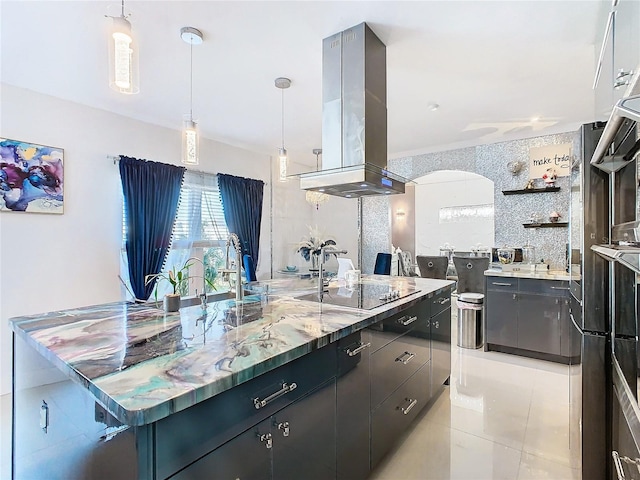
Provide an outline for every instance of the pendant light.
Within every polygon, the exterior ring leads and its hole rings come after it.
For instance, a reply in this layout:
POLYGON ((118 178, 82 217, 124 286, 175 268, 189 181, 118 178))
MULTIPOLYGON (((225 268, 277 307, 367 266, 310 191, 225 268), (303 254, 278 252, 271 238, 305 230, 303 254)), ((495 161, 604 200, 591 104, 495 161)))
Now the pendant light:
POLYGON ((111 88, 121 93, 128 94, 135 94, 139 93, 138 71, 138 50, 137 45, 133 38, 131 30, 131 25, 125 14, 124 5, 124 0, 121 1, 121 12, 119 16, 106 16, 112 19, 112 24, 109 37, 109 84, 111 88))
MULTIPOLYGON (((329 196, 321 191, 307 190, 305 196, 306 201, 311 204, 315 205, 317 210, 319 209, 319 205, 325 203, 329 200, 329 196)), ((316 171, 319 171, 319 156, 322 152, 322 149, 313 149, 313 152, 316 156, 316 171)))
POLYGON ((198 29, 191 27, 183 27, 180 31, 181 38, 190 45, 190 107, 189 114, 185 115, 183 126, 182 139, 182 163, 189 165, 198 165, 199 161, 199 137, 197 124, 193 119, 193 46, 200 45, 203 41, 203 35, 198 29))
POLYGON ((281 109, 282 113, 281 144, 278 155, 279 161, 279 181, 283 182, 287 181, 287 161, 288 163, 287 152, 284 143, 284 90, 290 87, 291 83, 290 79, 282 77, 275 78, 275 86, 281 90, 282 94, 282 105, 281 109))

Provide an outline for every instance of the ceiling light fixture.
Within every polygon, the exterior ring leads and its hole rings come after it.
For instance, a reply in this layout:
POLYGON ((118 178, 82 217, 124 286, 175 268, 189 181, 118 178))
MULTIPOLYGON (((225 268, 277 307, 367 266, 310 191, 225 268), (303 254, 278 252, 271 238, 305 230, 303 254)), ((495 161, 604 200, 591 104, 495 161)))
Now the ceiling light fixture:
POLYGON ((194 45, 200 45, 203 41, 203 35, 198 29, 191 27, 183 27, 180 31, 181 38, 190 45, 190 110, 183 122, 182 143, 182 163, 189 165, 198 165, 199 161, 199 138, 197 124, 193 119, 193 57, 192 53, 194 45))
POLYGON ((283 77, 279 77, 275 79, 275 86, 281 90, 282 94, 282 104, 281 108, 282 114, 281 118, 282 122, 281 135, 281 146, 278 153, 279 161, 279 180, 284 183, 287 179, 287 164, 288 160, 284 142, 284 90, 290 87, 291 83, 290 79, 283 77))
POLYGON ((121 93, 128 94, 135 94, 139 93, 138 71, 138 52, 137 45, 133 38, 131 31, 131 25, 125 14, 124 5, 124 0, 121 1, 121 12, 119 16, 106 16, 112 19, 112 25, 109 38, 109 87, 121 93))
MULTIPOLYGON (((326 203, 329 199, 329 195, 322 193, 325 189, 320 189, 317 191, 311 190, 307 190, 305 196, 306 201, 311 204, 315 204, 318 211, 319 205, 326 203)), ((316 156, 316 171, 319 171, 319 155, 322 154, 322 149, 313 149, 313 152, 316 156)))
POLYGON ((427 108, 431 111, 435 112, 436 111, 440 108, 440 105, 436 103, 430 103, 427 108))

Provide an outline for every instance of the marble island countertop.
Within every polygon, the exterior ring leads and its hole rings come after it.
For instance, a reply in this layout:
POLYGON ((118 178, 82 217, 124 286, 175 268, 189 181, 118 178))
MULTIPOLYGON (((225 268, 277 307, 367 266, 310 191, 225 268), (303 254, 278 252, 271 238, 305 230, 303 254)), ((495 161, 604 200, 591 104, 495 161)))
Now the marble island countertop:
POLYGON ((262 293, 249 295, 240 304, 231 299, 209 303, 205 311, 200 305, 184 308, 178 312, 166 313, 154 304, 137 304, 122 302, 14 318, 10 320, 12 330, 73 380, 87 388, 102 405, 124 425, 148 424, 182 410, 370 325, 426 297, 439 293, 453 285, 450 281, 406 277, 372 276, 362 277, 362 283, 385 284, 408 295, 400 299, 369 310, 332 305, 295 298, 315 291, 316 279, 281 279, 258 283, 262 293))
POLYGON ((578 277, 573 277, 567 272, 563 270, 557 270, 531 271, 527 270, 511 271, 503 271, 495 269, 489 269, 484 272, 485 276, 495 276, 515 278, 544 279, 542 280, 557 280, 568 281, 572 279, 578 279, 578 277))

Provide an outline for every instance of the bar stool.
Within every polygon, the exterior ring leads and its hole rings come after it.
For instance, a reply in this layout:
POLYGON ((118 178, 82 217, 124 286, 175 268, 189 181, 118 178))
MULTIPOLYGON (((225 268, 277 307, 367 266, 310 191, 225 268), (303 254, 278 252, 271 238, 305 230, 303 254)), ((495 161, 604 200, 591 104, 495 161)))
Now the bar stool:
POLYGON ((445 256, 429 256, 417 255, 416 259, 421 278, 446 279, 446 277, 448 266, 448 258, 445 256))

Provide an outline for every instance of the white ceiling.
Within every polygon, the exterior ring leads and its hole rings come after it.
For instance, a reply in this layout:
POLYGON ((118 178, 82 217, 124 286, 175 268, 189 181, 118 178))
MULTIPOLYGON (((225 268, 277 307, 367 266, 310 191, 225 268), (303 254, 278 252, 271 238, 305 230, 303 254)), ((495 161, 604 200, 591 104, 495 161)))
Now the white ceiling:
POLYGON ((119 14, 119 1, 0 1, 1 28, 1 81, 178 130, 189 107, 189 47, 179 36, 181 26, 194 26, 204 33, 204 43, 194 48, 194 115, 205 137, 275 156, 281 135, 281 91, 274 86, 274 78, 284 75, 292 80, 291 88, 285 91, 285 144, 294 162, 316 166, 312 149, 321 147, 321 71, 322 39, 365 20, 387 46, 388 114, 388 145, 390 157, 567 131, 594 119, 592 81, 599 40, 610 1, 349 1, 125 1, 140 52, 140 94, 127 96, 108 89, 107 14, 119 14), (426 106, 435 102, 442 106, 432 113, 426 106))

